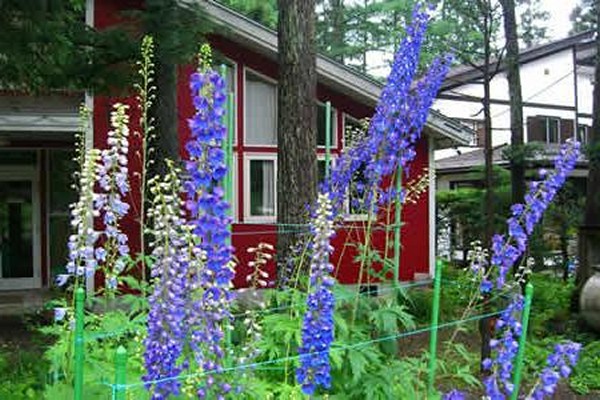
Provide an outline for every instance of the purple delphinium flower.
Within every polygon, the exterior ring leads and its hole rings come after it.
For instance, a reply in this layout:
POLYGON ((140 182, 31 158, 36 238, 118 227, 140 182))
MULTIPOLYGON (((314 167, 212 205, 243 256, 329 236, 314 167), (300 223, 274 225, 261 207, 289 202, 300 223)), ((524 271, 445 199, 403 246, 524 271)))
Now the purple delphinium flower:
POLYGON ((466 398, 465 394, 462 392, 455 389, 445 394, 444 393, 443 400, 465 400, 466 398))
POLYGON ((528 238, 558 191, 565 183, 568 175, 574 168, 580 153, 580 142, 569 140, 561 147, 555 162, 555 167, 553 171, 545 171, 540 175, 544 177, 543 181, 532 182, 529 190, 525 197, 525 204, 514 204, 511 208, 511 217, 507 220, 508 230, 508 239, 503 235, 495 235, 492 240, 492 253, 491 262, 492 266, 497 267, 497 275, 495 286, 500 289, 505 285, 507 275, 514 264, 524 253, 526 249, 528 238))
POLYGON ((102 248, 96 249, 96 257, 105 274, 106 289, 115 290, 117 283, 117 278, 122 269, 118 267, 118 259, 129 255, 128 238, 122 231, 120 225, 122 218, 128 213, 130 206, 124 201, 124 197, 129 193, 128 171, 129 135, 127 105, 118 103, 114 105, 114 110, 111 114, 111 129, 108 133, 107 146, 101 153, 101 163, 97 177, 100 191, 95 200, 95 205, 100 211, 104 227, 103 234, 104 243, 102 248))
POLYGON ((168 163, 170 170, 162 181, 156 178, 149 182, 149 190, 153 200, 148 211, 148 221, 151 227, 150 232, 153 237, 152 244, 152 255, 154 262, 151 266, 151 277, 153 281, 153 290, 148 300, 150 309, 147 320, 147 335, 144 341, 145 347, 144 357, 146 373, 143 377, 147 389, 151 391, 153 400, 165 399, 172 395, 176 396, 180 394, 181 385, 177 377, 182 372, 181 357, 188 331, 185 319, 188 302, 189 289, 187 285, 188 271, 190 260, 186 242, 186 225, 183 217, 184 209, 180 196, 181 186, 177 170, 172 167, 172 163, 168 163))
MULTIPOLYGON (((204 266, 199 270, 190 272, 192 287, 202 290, 198 297, 194 300, 188 311, 188 321, 191 327, 191 346, 195 354, 195 362, 205 371, 220 371, 224 351, 222 345, 224 334, 222 325, 231 319, 229 304, 232 299, 232 282, 234 275, 232 263, 232 248, 229 243, 231 238, 229 227, 231 220, 228 214, 229 204, 224 198, 222 183, 227 171, 224 153, 221 147, 226 135, 226 129, 223 122, 225 111, 225 82, 214 70, 205 69, 192 75, 190 85, 197 113, 189 121, 191 140, 186 146, 190 159, 185 165, 190 179, 186 181, 187 206, 193 227, 193 233, 199 238, 197 248, 205 258, 204 266)), ((206 397, 210 391, 215 390, 221 395, 228 391, 231 386, 226 384, 215 385, 216 378, 209 376, 197 391, 198 397, 206 397)))
POLYGON ((329 357, 329 350, 334 337, 333 327, 334 323, 333 319, 335 303, 335 299, 331 289, 334 283, 331 273, 334 267, 330 262, 330 256, 333 251, 330 241, 334 233, 333 224, 333 216, 331 200, 328 194, 319 194, 316 215, 310 226, 313 236, 311 248, 312 252, 310 270, 310 292, 307 299, 308 309, 304 317, 302 331, 302 342, 299 349, 300 365, 297 370, 297 380, 302 386, 302 391, 309 395, 313 394, 318 387, 329 388, 331 384, 329 357))
POLYGON ((398 195, 393 187, 383 190, 380 186, 384 177, 392 175, 400 164, 405 172, 409 163, 413 160, 416 154, 414 147, 420 136, 430 108, 449 67, 449 58, 436 59, 421 81, 414 85, 413 81, 417 72, 421 47, 429 18, 428 13, 418 4, 412 16, 412 21, 394 59, 393 65, 374 115, 370 123, 367 135, 343 153, 332 170, 330 179, 323 184, 324 192, 330 193, 334 214, 338 215, 343 206, 348 188, 353 176, 362 165, 366 166, 365 175, 367 183, 356 189, 363 198, 361 206, 370 210, 374 205, 377 197, 380 204, 393 199, 398 195))
POLYGON ((529 397, 534 400, 540 400, 553 395, 556 389, 558 381, 562 378, 568 378, 572 372, 572 368, 576 365, 581 348, 581 344, 572 342, 567 342, 556 345, 553 353, 548 356, 545 367, 540 374, 538 381, 529 397))
POLYGON ((490 345, 494 354, 493 359, 487 359, 483 361, 483 368, 491 372, 490 376, 486 377, 483 381, 487 396, 492 400, 500 400, 510 396, 513 388, 512 379, 513 363, 519 349, 518 339, 523 332, 520 320, 520 316, 524 305, 524 300, 522 294, 515 294, 505 310, 501 313, 500 317, 496 322, 496 327, 497 339, 492 339, 490 345))

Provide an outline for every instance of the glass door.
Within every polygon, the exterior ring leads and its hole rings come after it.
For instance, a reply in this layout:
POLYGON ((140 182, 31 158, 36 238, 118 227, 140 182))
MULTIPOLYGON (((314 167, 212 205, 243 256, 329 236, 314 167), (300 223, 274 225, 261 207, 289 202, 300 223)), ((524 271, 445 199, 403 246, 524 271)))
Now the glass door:
POLYGON ((17 168, 0 167, 0 290, 13 290, 37 288, 41 286, 40 272, 39 241, 40 234, 39 213, 39 195, 35 169, 28 166, 17 168))

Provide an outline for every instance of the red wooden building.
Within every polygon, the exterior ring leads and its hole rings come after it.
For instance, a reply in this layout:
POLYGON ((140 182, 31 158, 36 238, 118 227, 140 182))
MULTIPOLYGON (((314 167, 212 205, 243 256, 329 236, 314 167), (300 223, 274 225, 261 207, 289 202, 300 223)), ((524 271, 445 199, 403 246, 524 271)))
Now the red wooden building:
MULTIPOLYGON (((78 120, 77 107, 84 100, 93 111, 93 128, 86 139, 88 146, 104 147, 108 128, 108 114, 114 99, 80 94, 56 94, 50 97, 32 98, 4 92, 0 100, 0 290, 49 287, 54 275, 63 271, 68 233, 68 205, 75 197, 70 189, 71 157, 78 120)), ((239 261, 236 285, 243 285, 248 257, 246 249, 261 242, 275 243, 276 179, 277 38, 276 33, 237 13, 214 2, 200 0, 208 14, 221 29, 210 40, 214 50, 229 67, 227 79, 234 94, 236 106, 233 175, 235 184, 233 208, 234 217, 233 242, 239 261)), ((430 276, 433 270, 435 251, 433 149, 467 144, 472 135, 471 130, 432 110, 418 148, 418 155, 406 180, 428 174, 431 187, 416 203, 403 207, 402 246, 400 279, 412 280, 430 276)), ((318 148, 314 150, 323 158, 325 135, 325 101, 332 104, 332 153, 334 160, 343 147, 345 128, 360 119, 371 115, 382 88, 381 84, 323 56, 317 56, 318 84, 318 148)), ((359 229, 340 230, 334 240, 336 275, 341 283, 357 283, 359 271, 353 259, 357 251, 347 243, 363 240, 363 231, 359 229)), ((87 0, 87 22, 100 30, 118 22, 120 9, 141 1, 87 0)), ((132 253, 139 249, 139 227, 137 223, 139 206, 139 181, 134 172, 140 168, 140 159, 134 153, 138 143, 132 138, 130 163, 132 188, 129 200, 134 206, 124 223, 131 238, 132 253)), ((183 65, 180 70, 177 94, 181 144, 189 137, 187 120, 194 112, 188 87, 188 76, 194 67, 183 65)), ((375 231, 372 235, 373 244, 381 249, 386 245, 384 231, 375 231)), ((347 223, 360 226, 365 217, 348 210, 347 223)))

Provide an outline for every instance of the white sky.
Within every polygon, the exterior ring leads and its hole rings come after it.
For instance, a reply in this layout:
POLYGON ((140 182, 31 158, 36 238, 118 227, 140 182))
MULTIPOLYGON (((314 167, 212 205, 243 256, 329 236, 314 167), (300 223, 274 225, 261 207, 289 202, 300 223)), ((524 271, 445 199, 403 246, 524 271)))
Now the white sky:
POLYGON ((551 17, 548 23, 548 36, 552 39, 560 39, 566 37, 571 27, 571 23, 569 19, 570 13, 577 4, 577 0, 542 0, 543 8, 547 10, 551 13, 551 17))
MULTIPOLYGON (((573 8, 580 2, 577 0, 541 0, 541 8, 550 12, 550 18, 545 24, 548 30, 546 42, 560 39, 567 37, 572 25, 569 18, 573 8)), ((377 76, 386 76, 389 70, 389 64, 383 58, 381 53, 377 52, 370 52, 367 57, 368 68, 370 73, 377 76)), ((363 0, 347 0, 348 3, 356 3, 363 0)))

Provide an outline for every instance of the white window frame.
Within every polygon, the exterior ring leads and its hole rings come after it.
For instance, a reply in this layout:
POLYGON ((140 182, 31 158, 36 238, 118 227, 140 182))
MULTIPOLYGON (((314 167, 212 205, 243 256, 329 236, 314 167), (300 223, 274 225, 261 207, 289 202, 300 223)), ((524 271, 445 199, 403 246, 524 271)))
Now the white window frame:
POLYGON ((277 219, 277 154, 273 153, 244 153, 244 174, 243 181, 244 191, 243 218, 244 222, 257 223, 275 223, 277 219), (250 167, 251 161, 273 161, 274 165, 274 197, 275 211, 273 216, 259 216, 251 214, 251 203, 250 180, 250 167))
MULTIPOLYGON (((276 90, 275 93, 275 115, 278 116, 278 82, 274 79, 268 76, 246 66, 243 66, 244 75, 243 88, 243 103, 244 123, 243 142, 244 146, 249 148, 253 147, 270 148, 277 149, 277 131, 276 133, 276 144, 250 144, 248 141, 248 117, 247 96, 248 90, 246 82, 248 73, 252 74, 269 83, 274 85, 276 90)), ((277 130, 277 121, 275 121, 275 129, 277 130)))
MULTIPOLYGON (((333 115, 332 116, 331 126, 332 134, 331 149, 338 149, 338 132, 337 128, 338 122, 337 123, 338 117, 338 110, 332 106, 331 109, 333 115)), ((324 149, 327 147, 324 145, 318 145, 318 125, 317 123, 317 149, 324 149)), ((327 102, 317 101, 317 106, 321 106, 325 107, 327 102)))
MULTIPOLYGON (((352 214, 350 211, 350 197, 349 192, 346 193, 344 204, 344 213, 345 215, 344 220, 352 222, 363 222, 368 220, 369 216, 368 214, 352 214)), ((341 150, 344 150, 346 146, 346 118, 354 121, 355 123, 360 124, 360 119, 356 118, 351 115, 347 113, 342 113, 342 142, 343 146, 341 150)))
MULTIPOLYGON (((234 105, 233 128, 233 144, 237 146, 238 140, 238 115, 239 111, 238 102, 238 63, 228 57, 223 56, 222 59, 227 67, 233 69, 233 87, 234 105)), ((224 121, 224 122, 226 126, 226 121, 224 121)), ((217 68, 221 67, 219 65, 217 68)), ((227 91, 227 96, 229 93, 227 91)))
POLYGON ((550 120, 556 120, 557 122, 557 126, 558 142, 556 142, 556 144, 560 144, 562 142, 561 127, 561 119, 558 117, 551 117, 547 116, 549 117, 545 117, 545 140, 547 144, 555 143, 555 142, 550 141, 550 120))

